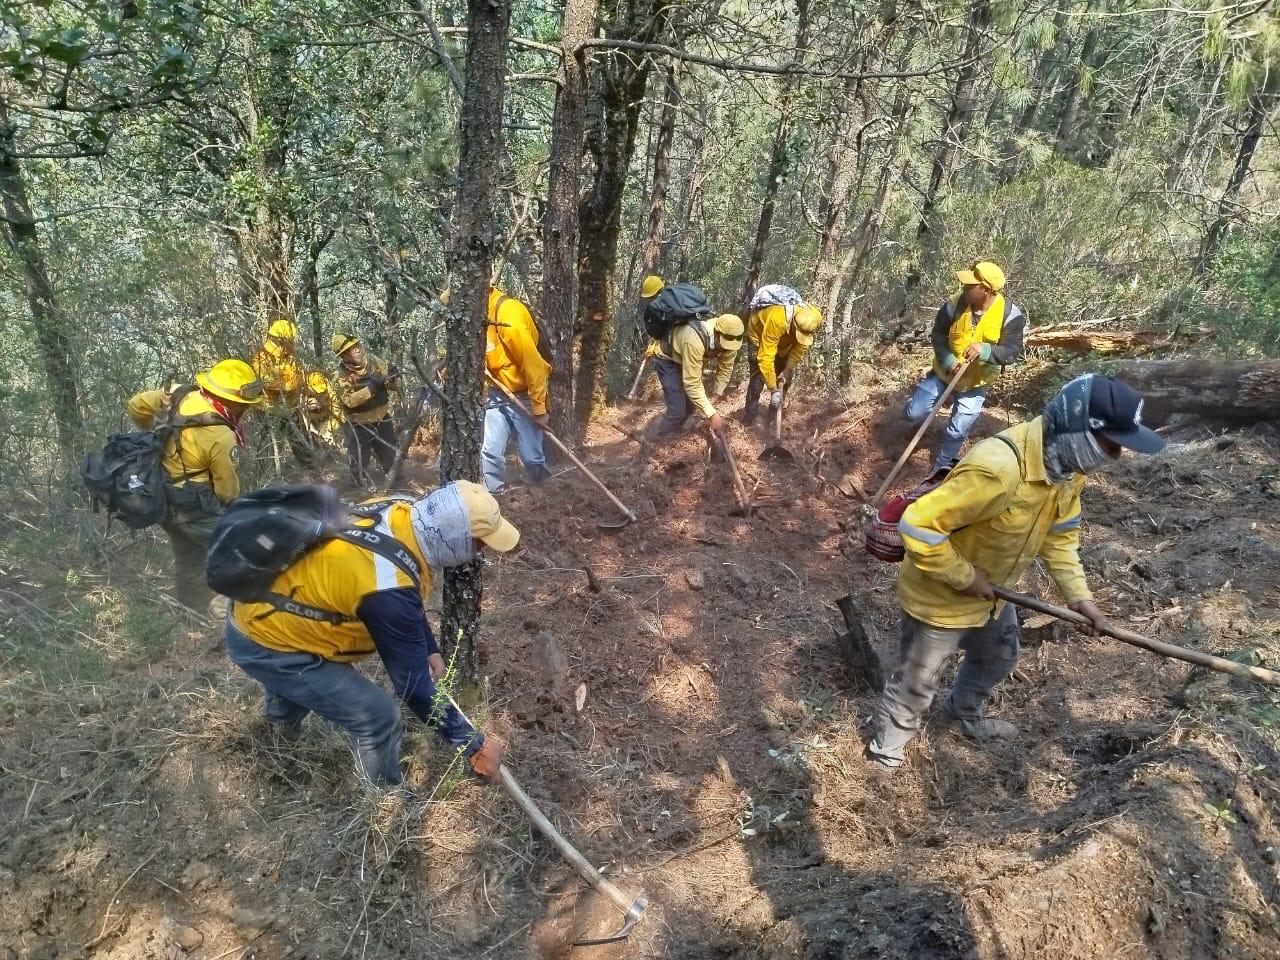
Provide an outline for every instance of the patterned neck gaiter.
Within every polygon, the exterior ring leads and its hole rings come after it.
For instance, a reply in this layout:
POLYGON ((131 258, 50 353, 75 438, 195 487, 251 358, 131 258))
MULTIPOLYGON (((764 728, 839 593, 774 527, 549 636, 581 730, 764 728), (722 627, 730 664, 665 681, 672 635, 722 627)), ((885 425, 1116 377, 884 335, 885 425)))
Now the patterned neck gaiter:
POLYGON ((1074 473, 1087 474, 1094 471, 1108 459, 1091 431, 1103 425, 1089 417, 1089 404, 1094 374, 1086 374, 1071 381, 1048 403, 1043 414, 1043 447, 1046 472, 1053 483, 1061 483, 1074 473))
POLYGON ((430 566, 436 570, 465 565, 477 556, 476 541, 472 535, 469 515, 456 488, 450 484, 434 491, 426 497, 415 501, 411 506, 412 523, 419 548, 430 566))

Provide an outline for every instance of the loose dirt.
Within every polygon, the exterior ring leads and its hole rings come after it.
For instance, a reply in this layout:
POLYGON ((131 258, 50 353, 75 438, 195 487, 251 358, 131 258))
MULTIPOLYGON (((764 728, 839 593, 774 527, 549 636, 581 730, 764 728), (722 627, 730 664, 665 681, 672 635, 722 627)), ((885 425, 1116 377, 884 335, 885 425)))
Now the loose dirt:
MULTIPOLYGON (((125 659, 98 681, 24 690, 6 704, 0 742, 0 960, 72 958, 529 957, 912 958, 1276 957, 1280 702, 1272 692, 1030 618, 1022 663, 991 709, 1023 729, 1018 741, 978 749, 935 715, 902 770, 886 776, 861 756, 874 696, 845 666, 834 599, 852 592, 858 617, 887 668, 897 653, 894 570, 861 552, 858 489, 873 490, 911 432, 895 420, 907 387, 865 369, 842 400, 793 403, 784 432, 797 464, 757 462, 768 433, 732 424, 733 440, 757 513, 735 518, 728 476, 696 434, 648 451, 612 426, 638 433, 655 408, 620 408, 591 430, 585 458, 642 519, 619 533, 595 528, 616 512, 585 479, 567 470, 540 489, 513 489, 502 505, 523 532, 523 549, 489 569, 484 620, 486 727, 512 744, 511 768, 549 815, 625 890, 646 890, 653 905, 628 944, 570 951, 568 941, 613 930, 620 916, 589 893, 500 792, 477 785, 419 728, 405 746, 413 800, 362 795, 343 738, 314 720, 298 742, 283 742, 261 724, 255 687, 225 660, 213 629, 194 629, 156 657, 125 659)), ((1264 429, 1223 434, 1195 426, 1155 460, 1127 460, 1087 484, 1083 557, 1101 607, 1123 624, 1152 636, 1274 666, 1280 665, 1280 437, 1264 429)), ((992 403, 976 433, 993 433, 1024 414, 992 403)), ((907 467, 904 488, 927 472, 927 449, 907 467)), ((1022 586, 1053 598, 1050 581, 1036 574, 1022 586)))

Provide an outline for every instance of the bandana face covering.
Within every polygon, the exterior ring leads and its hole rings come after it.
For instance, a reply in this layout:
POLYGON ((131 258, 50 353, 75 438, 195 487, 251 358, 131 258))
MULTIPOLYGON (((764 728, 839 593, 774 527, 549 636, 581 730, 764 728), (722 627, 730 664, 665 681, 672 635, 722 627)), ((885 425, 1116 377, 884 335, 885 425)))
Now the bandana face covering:
POLYGON ((1104 425, 1089 417, 1089 401, 1092 388, 1093 374, 1086 374, 1070 382, 1050 401, 1043 412, 1043 446, 1046 471, 1052 483, 1060 483, 1074 473, 1087 474, 1094 471, 1109 459, 1091 431, 1104 425))
POLYGON ((419 548, 431 567, 437 569, 449 568, 465 565, 477 556, 476 542, 472 535, 469 515, 456 489, 450 484, 411 504, 412 523, 419 548))

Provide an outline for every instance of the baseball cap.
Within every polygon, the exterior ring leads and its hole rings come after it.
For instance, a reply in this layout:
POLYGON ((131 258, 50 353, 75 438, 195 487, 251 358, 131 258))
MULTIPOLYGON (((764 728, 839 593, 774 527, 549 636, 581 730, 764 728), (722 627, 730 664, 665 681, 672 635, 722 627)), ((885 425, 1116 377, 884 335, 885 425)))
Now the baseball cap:
POLYGON ((519 530, 501 515, 500 508, 496 500, 483 485, 459 479, 454 485, 468 514, 472 536, 498 552, 508 552, 516 546, 520 538, 519 530))
POLYGON ((815 307, 808 303, 804 303, 797 306, 794 311, 792 331, 796 341, 801 345, 808 346, 812 344, 816 331, 821 327, 823 320, 821 312, 815 307))
POLYGON ((1155 454, 1165 447, 1166 441, 1152 430, 1142 424, 1141 418, 1144 401, 1141 395, 1126 383, 1096 374, 1092 379, 1089 403, 1090 429, 1125 448, 1144 454, 1155 454))
POLYGON ((995 263, 988 261, 977 261, 967 270, 958 271, 955 275, 958 281, 964 286, 977 285, 982 285, 996 293, 1006 285, 1006 278, 1002 269, 995 263))

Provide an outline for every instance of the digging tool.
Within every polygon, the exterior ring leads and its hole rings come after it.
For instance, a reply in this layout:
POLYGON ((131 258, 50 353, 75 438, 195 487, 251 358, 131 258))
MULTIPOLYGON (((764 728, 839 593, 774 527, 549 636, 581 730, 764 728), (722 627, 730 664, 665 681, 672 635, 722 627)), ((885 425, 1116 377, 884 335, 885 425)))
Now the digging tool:
POLYGON ((758 460, 779 460, 785 462, 794 462, 795 458, 793 454, 782 445, 781 438, 783 410, 787 391, 784 386, 783 397, 776 410, 773 436, 771 442, 759 455, 758 460))
POLYGON ((730 471, 735 499, 738 505, 737 510, 733 512, 747 517, 751 516, 753 507, 742 480, 727 436, 722 432, 712 430, 712 434, 717 439, 724 454, 730 471))
POLYGON ((635 378, 627 395, 627 400, 632 401, 636 400, 637 393, 642 382, 649 368, 650 363, 650 359, 647 355, 642 357, 640 365, 635 378))
POLYGON ((917 446, 932 422, 947 400, 954 391, 973 361, 967 359, 962 364, 910 441, 871 500, 869 506, 871 510, 879 509, 885 494, 917 446))
MULTIPOLYGON (((1280 673, 1268 669, 1252 666, 1177 645, 1155 640, 1121 627, 1110 626, 1099 632, 1107 636, 1171 658, 1181 660, 1195 665, 1273 686, 1280 686, 1280 673)), ((1071 610, 998 586, 993 586, 994 592, 1000 598, 1024 608, 1051 615, 1069 623, 1088 626, 1088 618, 1071 610)))
MULTIPOLYGON (((544 836, 549 840, 589 886, 610 901, 623 915, 622 925, 617 931, 606 937, 581 939, 573 942, 574 947, 609 944, 627 939, 649 905, 647 896, 643 891, 631 898, 597 870, 556 828, 527 794, 503 763, 498 770, 499 783, 544 836)), ((470 723, 454 698, 445 691, 441 691, 462 717, 470 723)))
POLYGON ((626 521, 618 523, 598 522, 597 526, 606 529, 619 529, 637 521, 635 514, 613 494, 603 482, 591 472, 581 460, 561 442, 559 438, 548 428, 537 421, 531 411, 513 394, 498 381, 486 370, 485 375, 490 384, 497 389, 553 442, 559 451, 563 454, 595 484, 602 490, 608 498, 624 515, 626 521))

